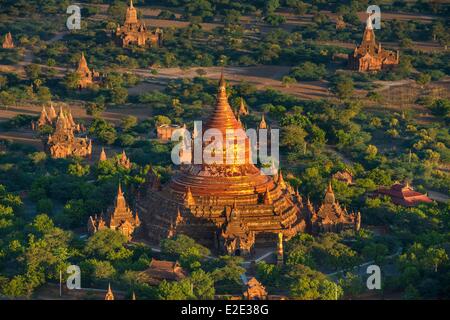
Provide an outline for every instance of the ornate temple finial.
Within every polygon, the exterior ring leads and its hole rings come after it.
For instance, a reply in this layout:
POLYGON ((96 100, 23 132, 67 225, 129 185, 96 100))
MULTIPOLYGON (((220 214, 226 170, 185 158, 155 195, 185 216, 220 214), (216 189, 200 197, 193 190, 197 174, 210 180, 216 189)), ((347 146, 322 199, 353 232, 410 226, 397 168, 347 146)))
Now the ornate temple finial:
POLYGON ((240 101, 240 106, 238 111, 238 115, 247 115, 249 114, 248 110, 245 105, 244 100, 241 96, 240 101))
POLYGON ((107 160, 107 156, 105 151, 103 146, 102 148, 99 159, 100 162, 105 161, 107 160))
POLYGON ((222 69, 219 82, 218 93, 218 99, 227 99, 226 88, 226 82, 224 78, 224 76, 223 67, 222 69))
POLYGON ((265 116, 264 113, 263 113, 260 124, 259 125, 259 129, 267 129, 267 124, 265 120, 265 116))
POLYGON ((327 193, 334 193, 332 187, 331 181, 330 181, 327 188, 327 193))
POLYGON ((48 115, 50 118, 52 120, 57 117, 56 112, 54 108, 53 104, 51 101, 49 110, 48 115))
POLYGON ((123 196, 123 194, 121 186, 121 182, 119 182, 118 187, 118 192, 117 196, 123 196))
POLYGON ((332 188, 331 181, 330 181, 328 185, 327 190, 325 196, 324 202, 327 204, 331 204, 335 203, 335 196, 332 188))
POLYGON ((273 204, 273 201, 269 191, 269 189, 267 186, 266 189, 264 196, 264 204, 268 205, 273 204))
POLYGON ((183 218, 181 214, 180 208, 178 206, 177 210, 177 214, 175 222, 176 225, 179 225, 181 222, 182 224, 183 218))
POLYGON ((137 300, 136 297, 135 293, 133 290, 132 296, 132 300, 137 300))
POLYGON ((140 226, 141 223, 138 212, 138 209, 136 208, 135 218, 135 222, 136 226, 140 226))
POLYGON ((110 283, 108 285, 108 290, 105 296, 105 300, 114 300, 114 295, 111 288, 110 283))
POLYGON ((130 0, 130 8, 134 8, 133 1, 134 0, 130 0))
POLYGON ((283 189, 285 189, 287 187, 282 174, 282 170, 280 168, 278 175, 278 179, 277 184, 283 189))
POLYGON ((277 264, 282 266, 284 258, 283 239, 283 233, 279 232, 278 235, 277 253, 277 264))
POLYGON ((195 205, 195 200, 192 194, 191 189, 192 188, 188 187, 184 198, 184 202, 185 206, 190 206, 195 205))

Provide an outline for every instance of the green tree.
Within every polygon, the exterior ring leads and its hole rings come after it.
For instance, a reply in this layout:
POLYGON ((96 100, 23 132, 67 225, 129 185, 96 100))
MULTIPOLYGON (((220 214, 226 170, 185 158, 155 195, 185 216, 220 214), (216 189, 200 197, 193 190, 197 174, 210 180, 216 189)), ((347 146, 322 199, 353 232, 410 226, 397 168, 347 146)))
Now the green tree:
POLYGON ((110 260, 120 260, 128 258, 131 256, 132 252, 124 246, 128 239, 122 234, 120 232, 109 229, 105 229, 97 232, 91 237, 88 240, 84 249, 84 252, 89 256, 95 258, 110 260))

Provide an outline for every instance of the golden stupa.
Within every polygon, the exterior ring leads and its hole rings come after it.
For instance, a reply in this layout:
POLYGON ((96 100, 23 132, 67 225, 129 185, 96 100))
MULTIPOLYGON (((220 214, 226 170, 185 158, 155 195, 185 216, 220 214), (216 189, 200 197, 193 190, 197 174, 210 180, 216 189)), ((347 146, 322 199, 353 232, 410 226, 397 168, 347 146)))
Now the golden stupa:
MULTIPOLYGON (((301 200, 284 181, 281 171, 275 176, 265 175, 250 161, 250 141, 244 130, 238 137, 227 137, 226 130, 237 132, 244 129, 236 118, 228 102, 226 83, 222 74, 219 85, 215 110, 202 128, 202 134, 209 129, 218 129, 224 136, 222 159, 223 163, 209 163, 181 165, 179 170, 166 185, 161 185, 158 177, 150 171, 145 187, 139 193, 137 207, 143 220, 148 237, 155 241, 180 233, 185 234, 210 247, 233 254, 249 254, 255 244, 275 243, 280 232, 286 240, 306 229, 306 222, 301 210, 301 200), (231 158, 226 149, 228 145, 232 147, 231 158), (235 151, 245 145, 245 150, 235 151)), ((212 140, 206 140, 202 147, 203 150, 209 146, 212 140)))

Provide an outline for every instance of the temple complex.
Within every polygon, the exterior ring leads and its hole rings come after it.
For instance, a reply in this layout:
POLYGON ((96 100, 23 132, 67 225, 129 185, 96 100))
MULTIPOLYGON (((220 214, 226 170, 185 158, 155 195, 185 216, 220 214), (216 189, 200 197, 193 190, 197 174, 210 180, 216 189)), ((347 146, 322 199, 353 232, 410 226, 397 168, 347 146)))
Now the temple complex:
POLYGON ((75 136, 75 132, 81 132, 82 129, 80 125, 75 123, 70 111, 65 114, 61 108, 56 120, 52 119, 52 112, 48 113, 46 111, 44 107, 37 124, 33 125, 35 128, 41 125, 54 125, 55 129, 53 133, 49 135, 46 144, 46 148, 50 153, 52 158, 64 158, 72 156, 86 157, 92 155, 92 140, 88 139, 87 137, 83 138, 75 136))
POLYGON ((13 49, 15 47, 14 44, 12 36, 10 32, 8 32, 5 36, 2 44, 2 48, 5 49, 13 49))
MULTIPOLYGON (((256 242, 275 244, 279 232, 287 239, 306 230, 306 223, 298 207, 294 202, 294 194, 289 187, 277 177, 262 174, 250 161, 250 150, 249 139, 242 130, 243 135, 236 135, 243 128, 237 120, 228 102, 225 79, 221 75, 215 109, 202 129, 202 133, 211 128, 217 129, 228 139, 225 133, 227 129, 235 133, 236 137, 224 143, 221 162, 181 165, 179 170, 166 185, 161 185, 158 176, 150 170, 146 185, 141 191, 137 205, 146 226, 147 236, 156 242, 177 233, 183 233, 210 247, 237 255, 250 253, 256 242), (234 146, 233 156, 229 157, 226 151, 228 145, 234 146), (235 152, 239 147, 241 152, 235 152)), ((211 139, 203 143, 202 151, 211 143, 211 139)))
POLYGON ((356 212, 348 213, 346 209, 341 207, 336 199, 330 182, 329 184, 322 205, 316 210, 308 199, 306 203, 303 207, 306 212, 307 226, 309 233, 316 234, 326 232, 340 232, 347 229, 350 229, 358 231, 360 229, 361 221, 361 216, 360 212, 356 212))
POLYGON ((144 282, 150 285, 159 285, 163 280, 170 281, 179 281, 187 277, 187 273, 183 269, 178 262, 166 261, 157 260, 153 258, 150 263, 149 268, 143 271, 139 274, 139 278, 144 282))
POLYGON ((382 187, 377 190, 375 194, 378 196, 386 196, 390 197, 393 203, 399 205, 408 207, 417 205, 421 203, 431 203, 434 201, 426 195, 415 191, 408 183, 404 184, 397 183, 389 188, 382 187))
POLYGON ((375 35, 372 23, 372 16, 369 16, 367 20, 362 42, 360 46, 356 46, 353 53, 348 55, 348 64, 350 69, 362 72, 369 71, 377 71, 385 69, 389 69, 399 64, 399 51, 395 52, 382 49, 381 44, 375 40, 375 35))
POLYGON ((100 74, 93 69, 91 71, 88 66, 85 58, 84 53, 82 53, 79 61, 78 66, 75 72, 79 77, 78 83, 78 87, 79 89, 83 89, 91 86, 95 83, 101 82, 100 81, 100 74))
POLYGON ((123 47, 127 47, 131 45, 136 45, 142 47, 146 46, 148 43, 152 46, 162 46, 163 38, 163 32, 161 29, 157 28, 153 31, 148 30, 144 23, 139 20, 137 15, 137 11, 133 4, 133 0, 130 0, 130 4, 127 9, 126 14, 125 21, 123 26, 118 26, 115 32, 115 36, 119 45, 123 47))
POLYGON ((119 183, 118 191, 115 202, 115 206, 109 209, 106 219, 104 218, 102 213, 100 216, 90 216, 87 225, 88 231, 91 235, 100 230, 107 229, 107 228, 118 231, 124 235, 130 240, 131 240, 136 230, 141 224, 138 214, 134 214, 128 206, 127 204, 120 185, 119 183))

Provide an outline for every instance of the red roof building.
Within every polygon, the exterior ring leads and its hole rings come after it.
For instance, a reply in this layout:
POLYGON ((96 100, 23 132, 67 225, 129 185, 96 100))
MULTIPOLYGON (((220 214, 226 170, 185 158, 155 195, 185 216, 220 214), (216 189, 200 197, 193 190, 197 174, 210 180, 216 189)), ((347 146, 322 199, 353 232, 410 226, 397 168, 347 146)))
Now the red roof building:
POLYGON ((141 272, 140 275, 142 280, 147 283, 151 285, 157 285, 164 280, 169 281, 179 281, 185 278, 187 274, 179 264, 178 262, 167 261, 157 260, 152 258, 148 269, 141 272))
POLYGON ((405 206, 414 206, 420 203, 430 203, 434 201, 427 196, 427 195, 414 191, 412 187, 408 183, 404 184, 397 183, 389 188, 382 187, 377 190, 376 195, 384 195, 389 196, 394 204, 405 206))

